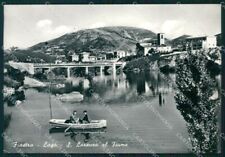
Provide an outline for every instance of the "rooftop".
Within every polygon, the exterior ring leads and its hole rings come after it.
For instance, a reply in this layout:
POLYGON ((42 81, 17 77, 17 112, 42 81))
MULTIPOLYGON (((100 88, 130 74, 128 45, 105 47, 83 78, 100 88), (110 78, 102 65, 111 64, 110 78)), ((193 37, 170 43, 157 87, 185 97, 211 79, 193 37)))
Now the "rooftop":
POLYGON ((194 36, 196 37, 190 36, 192 37, 188 37, 185 39, 198 39, 210 37, 217 37, 215 36, 194 36))

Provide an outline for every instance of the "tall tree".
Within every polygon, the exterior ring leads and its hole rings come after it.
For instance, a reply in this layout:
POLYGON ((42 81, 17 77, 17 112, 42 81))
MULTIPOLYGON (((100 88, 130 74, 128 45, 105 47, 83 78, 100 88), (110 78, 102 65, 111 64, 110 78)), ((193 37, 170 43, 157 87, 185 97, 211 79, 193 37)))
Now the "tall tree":
POLYGON ((209 72, 206 67, 206 63, 208 62, 205 51, 192 52, 190 51, 185 58, 180 58, 176 60, 177 66, 176 74, 176 78, 177 92, 175 96, 175 99, 177 103, 177 107, 186 121, 189 134, 190 134, 190 141, 192 144, 194 152, 201 153, 217 152, 218 131, 217 118, 217 108, 219 104, 219 100, 217 98, 216 100, 212 99, 216 86, 214 79, 210 77, 209 72))

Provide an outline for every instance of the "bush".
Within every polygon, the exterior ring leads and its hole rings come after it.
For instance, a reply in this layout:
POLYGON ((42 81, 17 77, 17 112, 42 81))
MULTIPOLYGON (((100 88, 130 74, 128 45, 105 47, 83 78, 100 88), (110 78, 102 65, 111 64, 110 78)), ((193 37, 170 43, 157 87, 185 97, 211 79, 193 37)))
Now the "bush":
POLYGON ((164 65, 166 66, 160 67, 160 71, 165 74, 174 73, 175 73, 175 67, 171 67, 168 65, 164 65))
POLYGON ((221 69, 220 65, 219 65, 213 61, 212 60, 208 60, 207 64, 206 62, 206 67, 209 72, 211 77, 214 77, 220 74, 221 70, 221 69))
POLYGON ((25 101, 25 96, 24 91, 14 91, 16 92, 12 95, 8 97, 7 102, 8 106, 15 106, 17 100, 23 101, 24 99, 25 101))

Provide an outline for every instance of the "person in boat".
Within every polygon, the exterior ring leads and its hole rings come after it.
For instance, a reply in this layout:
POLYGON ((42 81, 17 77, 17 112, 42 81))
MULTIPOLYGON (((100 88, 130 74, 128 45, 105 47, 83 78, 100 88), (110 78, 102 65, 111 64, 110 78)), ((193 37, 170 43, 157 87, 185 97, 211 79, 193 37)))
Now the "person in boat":
POLYGON ((70 122, 73 123, 79 123, 80 120, 78 116, 77 117, 77 113, 75 109, 70 117, 70 122))
POLYGON ((83 110, 84 116, 82 120, 82 123, 90 123, 90 121, 87 114, 87 113, 86 109, 84 112, 83 110))

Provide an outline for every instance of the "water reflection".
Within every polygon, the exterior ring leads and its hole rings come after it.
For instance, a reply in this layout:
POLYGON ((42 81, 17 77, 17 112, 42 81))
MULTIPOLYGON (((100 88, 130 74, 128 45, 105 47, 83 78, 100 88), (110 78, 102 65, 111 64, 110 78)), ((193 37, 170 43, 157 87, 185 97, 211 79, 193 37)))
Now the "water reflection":
POLYGON ((77 142, 80 140, 77 140, 78 137, 81 138, 83 137, 84 138, 83 142, 86 143, 91 139, 91 137, 90 133, 83 133, 73 132, 69 132, 71 133, 64 135, 66 136, 70 136, 70 137, 73 141, 77 142))
MULTIPOLYGON (((57 82, 52 84, 51 89, 52 94, 58 94, 69 93, 75 91, 79 91, 84 97, 84 101, 82 101, 87 103, 95 101, 93 98, 93 93, 97 93, 100 97, 104 98, 105 102, 111 104, 111 103, 118 104, 125 103, 136 102, 140 101, 139 96, 142 95, 148 98, 155 97, 155 96, 163 93, 167 93, 173 90, 172 85, 168 82, 168 78, 173 81, 170 75, 166 80, 164 75, 157 72, 141 72, 139 73, 132 73, 117 75, 116 79, 111 76, 97 77, 99 76, 88 76, 84 78, 72 78, 62 83, 65 85, 60 88, 57 87, 57 82)), ((44 91, 48 92, 48 90, 43 89, 39 89, 39 91, 44 91)))
MULTIPOLYGON (((81 138, 85 140, 82 140, 86 143, 90 140, 91 140, 92 133, 93 134, 99 134, 106 133, 106 128, 103 128, 99 129, 93 129, 81 130, 77 130, 69 129, 68 132, 65 133, 65 136, 69 136, 73 141, 77 142, 78 140, 76 139, 80 138, 79 139, 81 138)), ((49 132, 50 134, 59 133, 64 133, 65 129, 66 128, 51 128, 50 130, 49 128, 49 132)))

